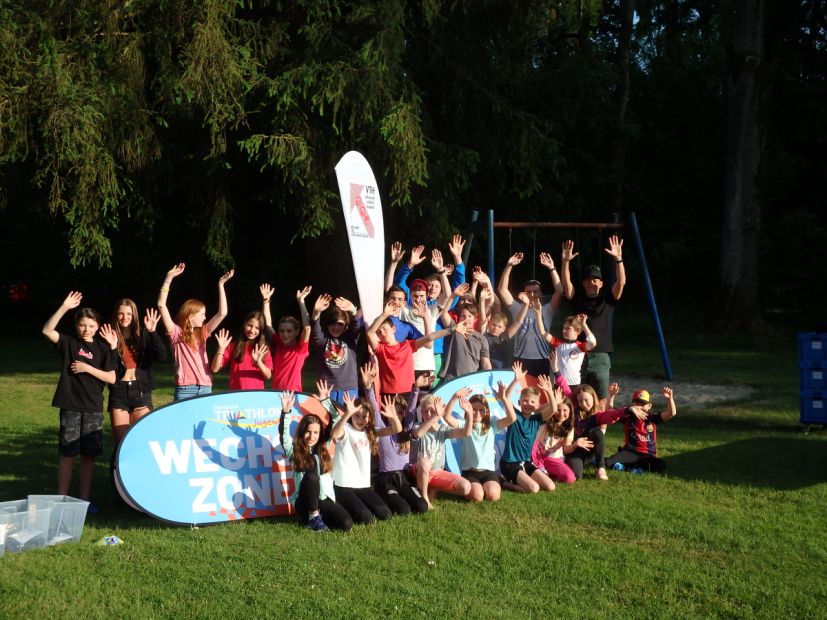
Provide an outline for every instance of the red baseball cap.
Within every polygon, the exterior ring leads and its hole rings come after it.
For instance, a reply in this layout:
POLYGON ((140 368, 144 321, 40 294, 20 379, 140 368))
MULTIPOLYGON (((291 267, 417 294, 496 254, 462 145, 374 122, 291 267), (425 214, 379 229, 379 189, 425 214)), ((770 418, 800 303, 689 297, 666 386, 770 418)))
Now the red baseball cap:
POLYGON ((411 283, 409 287, 411 291, 420 290, 427 291, 427 284, 425 280, 421 279, 414 279, 411 283))

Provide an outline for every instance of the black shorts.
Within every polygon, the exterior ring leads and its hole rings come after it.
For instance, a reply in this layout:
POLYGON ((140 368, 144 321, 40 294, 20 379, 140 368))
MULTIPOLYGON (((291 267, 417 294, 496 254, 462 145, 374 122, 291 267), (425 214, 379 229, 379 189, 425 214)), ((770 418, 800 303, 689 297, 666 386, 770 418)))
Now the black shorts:
POLYGON ((483 485, 489 482, 499 482, 499 476, 496 472, 489 470, 466 470, 462 472, 462 476, 471 482, 483 485))
POLYGON ((142 393, 137 379, 132 381, 120 381, 110 386, 109 393, 108 410, 118 409, 125 410, 130 412, 140 408, 147 408, 152 409, 152 404, 151 391, 142 393))
POLYGON ((59 451, 62 456, 74 457, 79 454, 90 457, 97 457, 102 453, 103 443, 103 416, 102 412, 91 413, 60 409, 59 451))
POLYGON ((517 478, 520 471, 524 471, 527 475, 531 476, 537 468, 531 461, 517 462, 512 462, 500 461, 500 469, 504 478, 513 484, 517 484, 517 478))

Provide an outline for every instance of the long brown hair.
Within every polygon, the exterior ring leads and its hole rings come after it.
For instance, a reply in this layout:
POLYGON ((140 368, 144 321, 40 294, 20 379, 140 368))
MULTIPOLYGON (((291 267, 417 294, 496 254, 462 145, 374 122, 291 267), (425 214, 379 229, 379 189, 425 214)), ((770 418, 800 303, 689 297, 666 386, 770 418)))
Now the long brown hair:
MULTIPOLYGON (((397 447, 398 454, 409 454, 411 441, 410 434, 407 430, 404 430, 395 436, 397 447)), ((408 403, 405 397, 401 395, 397 395, 394 399, 394 407, 397 415, 404 425, 404 419, 407 412, 408 403)))
POLYGON ((262 312, 258 311, 251 311, 245 318, 242 324, 242 329, 233 353, 233 357, 236 362, 242 362, 246 348, 248 344, 252 346, 261 345, 267 345, 267 340, 264 333, 265 322, 265 318, 262 312), (253 341, 247 341, 244 332, 244 327, 248 321, 254 319, 258 321, 260 331, 259 336, 253 341))
POLYGON ((590 394, 593 399, 593 405, 591 410, 585 411, 581 409, 578 404, 577 411, 580 419, 585 420, 595 413, 599 403, 599 399, 596 392, 593 387, 587 384, 582 384, 578 390, 578 394, 585 392, 590 394))
POLYGON ((140 354, 140 337, 141 333, 140 324, 140 319, 137 307, 134 301, 128 298, 122 298, 116 302, 111 321, 115 329, 118 340, 118 352, 122 355, 127 346, 136 356, 140 354), (131 309, 133 317, 131 324, 125 330, 121 328, 117 317, 118 311, 121 306, 126 306, 131 309))
MULTIPOLYGON (((364 413, 366 417, 366 423, 364 430, 368 438, 370 447, 370 451, 372 455, 378 455, 378 450, 377 446, 376 431, 374 421, 374 409, 370 399, 358 398, 354 401, 354 405, 364 413)), ((348 421, 352 424, 352 419, 348 421)))
POLYGON ((324 425, 319 417, 312 414, 302 416, 295 433, 292 460, 294 471, 306 471, 316 467, 316 454, 319 458, 321 473, 327 473, 333 470, 333 462, 323 438, 324 425), (311 449, 305 442, 304 436, 308 427, 313 424, 317 424, 320 430, 319 435, 319 442, 311 449))
POLYGON ((191 324, 189 317, 205 309, 205 304, 199 300, 195 299, 187 299, 180 307, 175 317, 175 322, 182 330, 182 341, 193 349, 197 349, 205 343, 204 330, 204 326, 194 328, 191 324))
POLYGON ((570 398, 566 397, 557 406, 566 405, 569 409, 569 415, 567 419, 562 421, 555 421, 553 413, 545 422, 545 429, 548 437, 565 438, 572 430, 574 426, 574 416, 575 408, 570 398))
POLYGON ((470 404, 479 403, 483 407, 485 412, 482 417, 482 430, 483 434, 487 434, 491 425, 491 418, 490 409, 487 400, 484 395, 475 394, 468 399, 470 404))

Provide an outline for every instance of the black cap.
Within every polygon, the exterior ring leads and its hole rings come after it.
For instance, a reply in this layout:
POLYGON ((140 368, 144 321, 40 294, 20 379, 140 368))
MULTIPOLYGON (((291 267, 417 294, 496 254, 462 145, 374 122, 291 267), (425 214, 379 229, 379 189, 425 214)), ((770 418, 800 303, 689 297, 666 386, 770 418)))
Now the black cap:
POLYGON ((591 265, 586 268, 584 273, 583 278, 596 278, 603 279, 601 270, 600 266, 596 265, 591 265))

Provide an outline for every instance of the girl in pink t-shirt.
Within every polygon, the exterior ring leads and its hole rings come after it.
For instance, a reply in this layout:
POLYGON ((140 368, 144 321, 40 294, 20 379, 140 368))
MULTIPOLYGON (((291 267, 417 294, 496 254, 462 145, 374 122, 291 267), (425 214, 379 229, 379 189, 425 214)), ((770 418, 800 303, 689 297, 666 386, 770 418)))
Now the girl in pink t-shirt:
POLYGON ((294 316, 282 316, 273 330, 270 308, 270 300, 274 291, 273 287, 264 283, 260 287, 263 303, 262 310, 265 321, 264 332, 272 344, 273 358, 272 389, 302 392, 302 371, 304 363, 309 356, 309 342, 311 330, 309 314, 305 304, 305 300, 313 288, 308 285, 295 293, 302 319, 302 324, 294 316))
POLYGON ((235 346, 230 347, 232 340, 227 329, 220 330, 216 336, 218 348, 212 362, 212 371, 217 372, 230 363, 229 390, 240 390, 265 389, 265 384, 272 376, 273 361, 267 344, 267 340, 263 330, 265 323, 265 317, 261 312, 255 311, 248 314, 244 321, 242 331, 235 346))
POLYGON ((169 311, 166 304, 172 280, 184 272, 185 264, 181 263, 172 267, 168 272, 160 290, 157 302, 160 313, 169 338, 175 363, 175 401, 211 393, 212 382, 211 371, 206 350, 206 340, 226 316, 228 311, 226 295, 224 285, 234 274, 234 269, 227 272, 218 279, 219 310, 208 322, 206 318, 206 309, 204 303, 196 299, 189 299, 180 306, 174 320, 169 311))

